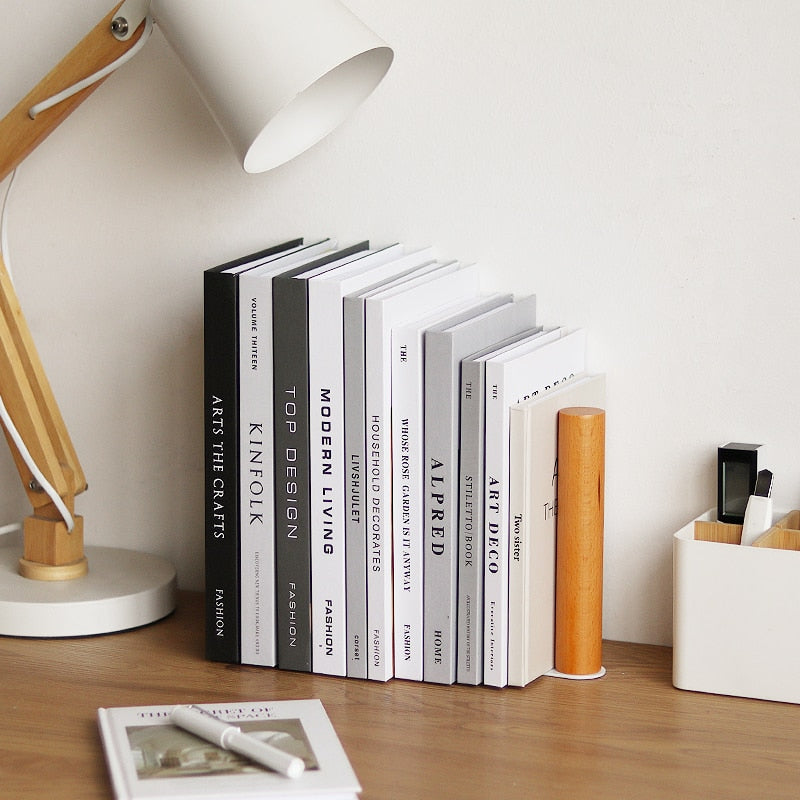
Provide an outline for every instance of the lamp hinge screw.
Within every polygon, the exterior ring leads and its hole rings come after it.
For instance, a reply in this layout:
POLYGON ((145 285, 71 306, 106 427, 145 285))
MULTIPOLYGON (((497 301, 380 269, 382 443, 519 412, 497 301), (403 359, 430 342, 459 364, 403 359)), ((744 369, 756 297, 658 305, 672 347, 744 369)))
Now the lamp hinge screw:
POLYGON ((127 19, 121 16, 114 19, 111 24, 111 32, 116 36, 125 36, 127 33, 129 28, 129 24, 127 19))
POLYGON ((35 479, 31 479, 29 483, 29 489, 35 492, 39 492, 43 491, 43 488, 39 482, 35 479))

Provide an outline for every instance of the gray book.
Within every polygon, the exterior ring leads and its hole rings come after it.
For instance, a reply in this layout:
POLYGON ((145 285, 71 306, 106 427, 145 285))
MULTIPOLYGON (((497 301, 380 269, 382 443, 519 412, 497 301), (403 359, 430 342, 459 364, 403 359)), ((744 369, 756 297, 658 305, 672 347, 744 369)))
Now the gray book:
POLYGON ((530 296, 518 302, 511 301, 445 329, 427 331, 425 335, 425 473, 424 630, 424 679, 431 682, 453 683, 456 678, 458 535, 458 497, 460 410, 460 371, 462 359, 491 344, 535 325, 536 296, 530 296))
POLYGON ((343 300, 345 411, 345 448, 346 504, 345 527, 346 557, 346 588, 347 676, 367 679, 366 642, 367 626, 366 605, 366 537, 364 492, 365 440, 363 425, 354 424, 356 420, 363 420, 365 395, 363 335, 364 329, 363 300, 356 295, 343 300))
POLYGON ((308 318, 307 291, 309 274, 332 267, 337 263, 369 247, 366 241, 332 252, 273 278, 273 363, 274 483, 277 646, 277 663, 280 668, 311 672, 311 591, 309 421, 308 370, 308 318))

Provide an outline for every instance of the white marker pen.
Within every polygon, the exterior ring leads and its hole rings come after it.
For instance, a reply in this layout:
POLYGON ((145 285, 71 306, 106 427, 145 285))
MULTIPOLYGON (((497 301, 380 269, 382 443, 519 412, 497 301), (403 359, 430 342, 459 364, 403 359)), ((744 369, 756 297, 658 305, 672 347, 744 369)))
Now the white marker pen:
POLYGON ((304 772, 305 766, 303 760, 254 737, 244 732, 237 726, 218 719, 198 706, 176 706, 169 717, 173 724, 223 748, 244 756, 255 762, 291 778, 297 778, 304 772))
POLYGON ((764 469, 758 472, 754 493, 749 497, 746 507, 743 524, 741 540, 741 545, 750 546, 760 536, 772 526, 772 500, 771 496, 773 475, 769 470, 764 469))

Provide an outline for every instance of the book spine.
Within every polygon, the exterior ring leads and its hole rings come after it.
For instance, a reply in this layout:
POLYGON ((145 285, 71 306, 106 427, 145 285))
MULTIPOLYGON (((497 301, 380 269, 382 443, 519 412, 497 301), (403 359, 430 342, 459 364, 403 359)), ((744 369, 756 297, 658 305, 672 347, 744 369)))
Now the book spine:
POLYGON ((278 666, 283 669, 311 671, 310 591, 309 454, 307 281, 282 274, 273 280, 274 423, 275 451, 275 525, 277 646, 278 666))
POLYGON ((235 276, 214 270, 204 272, 204 308, 205 482, 205 653, 209 660, 236 663, 240 662, 239 619, 239 507, 238 484, 238 401, 237 370, 238 358, 237 289, 235 276))
POLYGON ((395 477, 392 501, 394 580, 394 631, 395 677, 418 681, 423 679, 423 540, 424 523, 423 508, 424 437, 423 414, 423 337, 417 326, 395 329, 392 333, 392 470, 395 477))
POLYGON ((346 564, 347 671, 348 677, 367 678, 367 588, 365 467, 366 459, 364 334, 364 301, 357 297, 345 297, 343 303, 344 325, 345 423, 346 512, 345 516, 346 564))
POLYGON ((527 466, 529 462, 527 453, 528 441, 525 412, 516 405, 509 408, 509 498, 508 507, 510 544, 509 561, 508 684, 516 686, 525 686, 528 621, 528 586, 526 570, 528 559, 527 549, 529 538, 526 534, 529 523, 527 503, 530 481, 527 466))
POLYGON ((486 364, 484 400, 485 407, 484 571, 484 684, 500 687, 507 685, 508 669, 507 645, 508 573, 508 526, 507 479, 508 427, 502 365, 495 365, 491 361, 486 364))
POLYGON ((424 440, 425 488, 424 582, 425 586, 424 641, 424 677, 426 681, 447 684, 453 683, 456 677, 457 571, 457 557, 455 528, 457 511, 457 461, 458 399, 454 392, 452 338, 445 332, 428 332, 425 336, 424 384, 425 430, 424 440))
POLYGON ((316 672, 335 675, 346 675, 346 611, 344 507, 345 503, 343 333, 342 298, 338 282, 312 281, 308 283, 309 368, 311 524, 312 669, 316 672))
POLYGON ((483 622, 484 468, 484 362, 466 360, 462 362, 461 385, 459 516, 458 628, 457 643, 457 679, 460 683, 479 685, 483 678, 483 622))
POLYGON ((385 681, 393 677, 392 638, 393 612, 392 608, 391 519, 392 478, 389 452, 390 440, 390 388, 391 382, 390 353, 381 305, 372 307, 367 301, 365 317, 365 396, 366 418, 366 474, 367 588, 367 637, 368 675, 370 679, 385 681))
POLYGON ((241 663, 265 666, 276 666, 275 630, 274 541, 274 470, 272 351, 272 297, 270 276, 244 273, 239 279, 240 388, 240 472, 242 479, 240 490, 241 542, 240 547, 241 603, 241 663))

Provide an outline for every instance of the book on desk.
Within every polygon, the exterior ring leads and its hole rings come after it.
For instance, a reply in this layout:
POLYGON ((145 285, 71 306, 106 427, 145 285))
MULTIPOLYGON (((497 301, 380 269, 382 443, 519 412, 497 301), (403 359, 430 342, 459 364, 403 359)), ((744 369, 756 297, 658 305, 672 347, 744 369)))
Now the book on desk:
POLYGON ((197 708, 259 740, 269 740, 270 745, 303 760, 304 769, 299 777, 288 777, 248 759, 229 749, 224 749, 173 724, 170 717, 176 706, 98 708, 98 718, 105 755, 117 800, 195 800, 232 797, 307 800, 322 798, 329 800, 355 800, 360 785, 321 702, 315 699, 205 704, 197 708))

